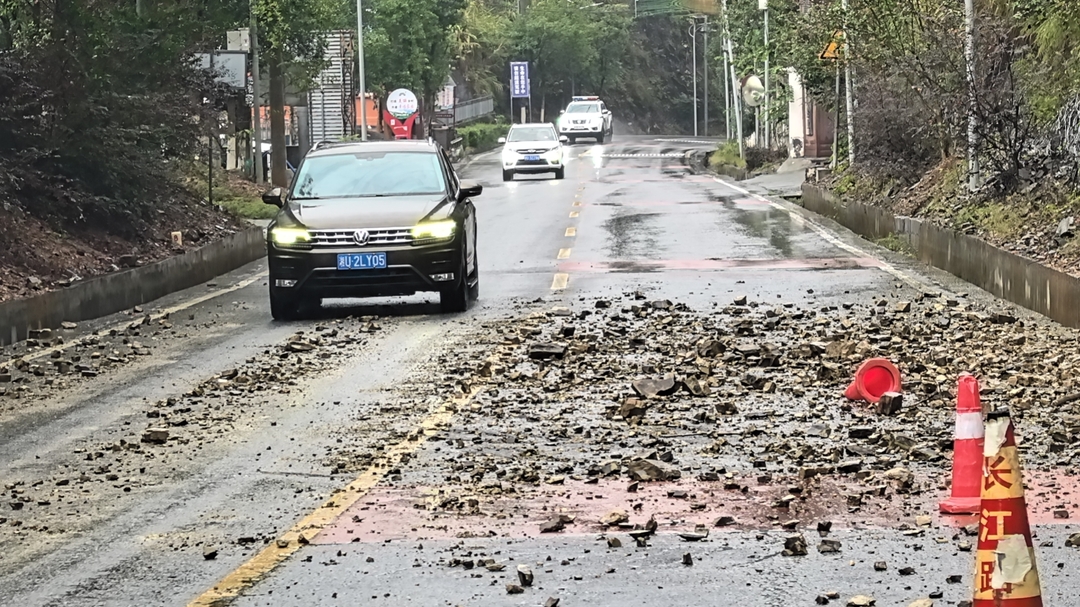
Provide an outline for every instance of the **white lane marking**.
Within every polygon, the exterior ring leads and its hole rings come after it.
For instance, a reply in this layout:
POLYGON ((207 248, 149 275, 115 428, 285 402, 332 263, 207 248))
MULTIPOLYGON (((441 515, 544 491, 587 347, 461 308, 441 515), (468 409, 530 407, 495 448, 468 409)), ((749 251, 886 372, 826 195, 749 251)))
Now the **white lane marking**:
MULTIPOLYGON (((268 276, 268 270, 263 270, 257 274, 232 286, 199 296, 172 307, 165 309, 158 313, 151 316, 151 323, 204 302, 226 294, 240 290, 268 276)), ((76 340, 72 342, 50 347, 40 351, 21 357, 27 361, 39 359, 56 351, 62 351, 68 349, 81 342, 81 340, 76 340)), ((115 330, 119 332, 136 323, 139 319, 132 319, 101 330, 99 332, 108 333, 115 330)))
POLYGON ((713 177, 714 181, 743 194, 765 203, 776 209, 783 211, 793 218, 799 217, 801 221, 829 243, 848 252, 858 256, 876 259, 881 265, 881 269, 896 278, 923 292, 940 292, 949 293, 945 289, 927 284, 908 274, 864 250, 844 242, 832 234, 825 228, 806 216, 774 201, 716 177, 713 177))

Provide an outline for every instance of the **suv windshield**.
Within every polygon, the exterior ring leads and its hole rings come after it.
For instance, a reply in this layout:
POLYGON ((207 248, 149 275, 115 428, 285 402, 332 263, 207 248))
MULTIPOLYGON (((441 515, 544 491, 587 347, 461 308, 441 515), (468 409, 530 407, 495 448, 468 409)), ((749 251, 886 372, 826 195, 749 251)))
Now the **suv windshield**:
POLYGON ((556 141, 557 139, 553 128, 545 126, 540 126, 536 127, 516 127, 511 130, 506 141, 513 142, 542 141, 556 141))
POLYGON ((569 105, 566 111, 568 113, 600 113, 600 108, 598 103, 584 103, 580 104, 573 104, 569 105))
POLYGON ((310 157, 304 160, 297 177, 293 197, 299 200, 310 199, 376 197, 431 194, 441 194, 445 192, 444 178, 438 155, 434 153, 418 152, 361 152, 310 157))

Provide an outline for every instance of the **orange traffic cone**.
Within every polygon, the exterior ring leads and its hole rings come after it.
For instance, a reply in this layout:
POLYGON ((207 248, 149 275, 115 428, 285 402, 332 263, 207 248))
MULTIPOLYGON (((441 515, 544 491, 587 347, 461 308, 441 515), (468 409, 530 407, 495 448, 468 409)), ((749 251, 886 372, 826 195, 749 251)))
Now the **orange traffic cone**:
POLYGON ((902 384, 900 371, 890 361, 880 358, 866 360, 856 371, 855 379, 845 392, 845 397, 851 400, 865 400, 872 403, 877 403, 886 392, 900 392, 902 384))
POLYGON ((980 519, 973 607, 1042 607, 1041 589, 1025 502, 1022 474, 1012 421, 1008 409, 989 413, 985 426, 985 435, 981 514, 980 519))
POLYGON ((975 377, 969 374, 964 374, 959 377, 958 386, 952 472, 951 497, 939 504, 940 512, 952 514, 975 514, 980 512, 982 476, 984 433, 978 381, 975 377))

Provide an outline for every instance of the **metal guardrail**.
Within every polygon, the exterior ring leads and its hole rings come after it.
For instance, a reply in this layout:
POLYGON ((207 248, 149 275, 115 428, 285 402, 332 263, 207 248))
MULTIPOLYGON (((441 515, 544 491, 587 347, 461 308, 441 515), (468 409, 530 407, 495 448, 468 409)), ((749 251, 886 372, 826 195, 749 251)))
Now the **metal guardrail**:
POLYGON ((494 100, 491 96, 487 96, 470 100, 456 105, 454 109, 455 117, 455 123, 460 125, 466 123, 476 120, 494 113, 494 100))

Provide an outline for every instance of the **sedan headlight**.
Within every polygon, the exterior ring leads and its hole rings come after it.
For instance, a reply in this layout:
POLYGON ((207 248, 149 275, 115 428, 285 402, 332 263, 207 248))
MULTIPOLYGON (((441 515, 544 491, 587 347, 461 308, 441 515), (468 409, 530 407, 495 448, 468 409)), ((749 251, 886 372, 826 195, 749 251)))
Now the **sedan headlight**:
POLYGON ((301 228, 274 228, 271 232, 272 239, 275 244, 286 247, 291 247, 304 246, 310 244, 311 240, 311 235, 308 230, 301 228))
POLYGON ((414 243, 421 241, 446 240, 452 238, 456 231, 456 222, 452 220, 446 220, 444 221, 432 222, 420 224, 414 227, 411 232, 414 243))

